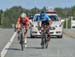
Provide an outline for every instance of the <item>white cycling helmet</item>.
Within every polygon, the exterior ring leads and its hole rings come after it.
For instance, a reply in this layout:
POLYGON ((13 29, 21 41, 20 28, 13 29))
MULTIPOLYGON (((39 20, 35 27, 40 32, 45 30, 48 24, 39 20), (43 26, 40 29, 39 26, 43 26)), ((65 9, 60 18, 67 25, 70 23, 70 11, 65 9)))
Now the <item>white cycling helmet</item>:
POLYGON ((21 16, 21 18, 25 18, 26 14, 27 13, 22 13, 21 16))

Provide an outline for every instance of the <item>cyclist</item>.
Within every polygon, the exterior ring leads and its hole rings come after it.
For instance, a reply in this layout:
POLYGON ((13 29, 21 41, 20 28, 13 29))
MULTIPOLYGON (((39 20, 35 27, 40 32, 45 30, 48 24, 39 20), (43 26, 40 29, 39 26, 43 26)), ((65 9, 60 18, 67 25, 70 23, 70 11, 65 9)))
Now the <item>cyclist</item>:
POLYGON ((26 13, 22 13, 18 18, 16 26, 17 30, 20 31, 20 29, 23 25, 24 27, 24 38, 25 42, 24 40, 25 46, 26 48, 27 46, 27 33, 30 23, 28 16, 27 17, 26 13))
MULTIPOLYGON (((52 24, 52 21, 47 14, 43 11, 41 11, 40 16, 40 21, 42 21, 41 26, 41 31, 45 30, 44 29, 45 26, 48 30, 47 33, 48 33, 48 41, 50 41, 50 37, 49 36, 50 36, 48 27, 52 24)), ((43 39, 42 38, 41 43, 42 46, 43 42, 42 44, 43 39)))

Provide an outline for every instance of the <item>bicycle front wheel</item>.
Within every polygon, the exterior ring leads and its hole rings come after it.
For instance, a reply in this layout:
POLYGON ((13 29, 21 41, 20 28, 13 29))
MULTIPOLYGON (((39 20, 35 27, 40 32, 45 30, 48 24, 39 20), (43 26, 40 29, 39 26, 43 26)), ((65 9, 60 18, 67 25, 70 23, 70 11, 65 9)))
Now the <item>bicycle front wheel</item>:
POLYGON ((21 47, 22 52, 24 50, 24 46, 23 35, 21 34, 21 35, 20 43, 21 47))
POLYGON ((48 37, 46 33, 45 36, 45 48, 48 48, 48 37))
POLYGON ((46 48, 46 37, 45 33, 42 33, 41 38, 42 39, 41 44, 42 49, 46 48))

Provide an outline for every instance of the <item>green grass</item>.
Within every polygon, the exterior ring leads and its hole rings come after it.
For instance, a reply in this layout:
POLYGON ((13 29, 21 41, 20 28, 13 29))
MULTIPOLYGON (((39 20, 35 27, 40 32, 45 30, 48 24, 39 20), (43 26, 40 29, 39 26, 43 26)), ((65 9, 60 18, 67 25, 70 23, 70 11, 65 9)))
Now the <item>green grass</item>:
POLYGON ((64 21, 63 29, 64 28, 66 28, 66 21, 64 21))
POLYGON ((71 26, 71 19, 69 19, 68 22, 68 27, 70 30, 71 26))
POLYGON ((75 33, 70 33, 63 31, 64 34, 74 39, 75 39, 75 33))
MULTIPOLYGON (((69 30, 71 27, 71 19, 69 19, 68 22, 67 26, 69 30)), ((64 21, 63 29, 64 28, 66 28, 66 21, 64 21)))

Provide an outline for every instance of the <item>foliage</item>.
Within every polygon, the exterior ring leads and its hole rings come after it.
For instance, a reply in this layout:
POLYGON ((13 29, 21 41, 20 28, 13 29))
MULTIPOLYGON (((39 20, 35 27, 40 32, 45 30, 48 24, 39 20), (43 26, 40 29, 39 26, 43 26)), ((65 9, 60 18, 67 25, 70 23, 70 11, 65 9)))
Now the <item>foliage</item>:
POLYGON ((71 28, 71 19, 69 19, 68 22, 68 28, 71 28))
MULTIPOLYGON (((18 16, 20 16, 21 13, 24 12, 29 16, 33 15, 40 12, 42 10, 46 11, 46 7, 45 6, 41 9, 40 9, 36 7, 35 7, 31 9, 27 9, 23 8, 20 6, 14 6, 10 8, 5 10, 5 11, 0 10, 0 25, 1 23, 3 27, 11 27, 12 24, 16 24, 16 23, 18 16)), ((75 6, 70 7, 72 8, 58 8, 60 7, 55 8, 56 11, 59 17, 63 18, 63 19, 70 16, 75 16, 75 6)))
POLYGON ((4 11, 0 10, 0 26, 1 24, 1 16, 3 12, 4 11))

